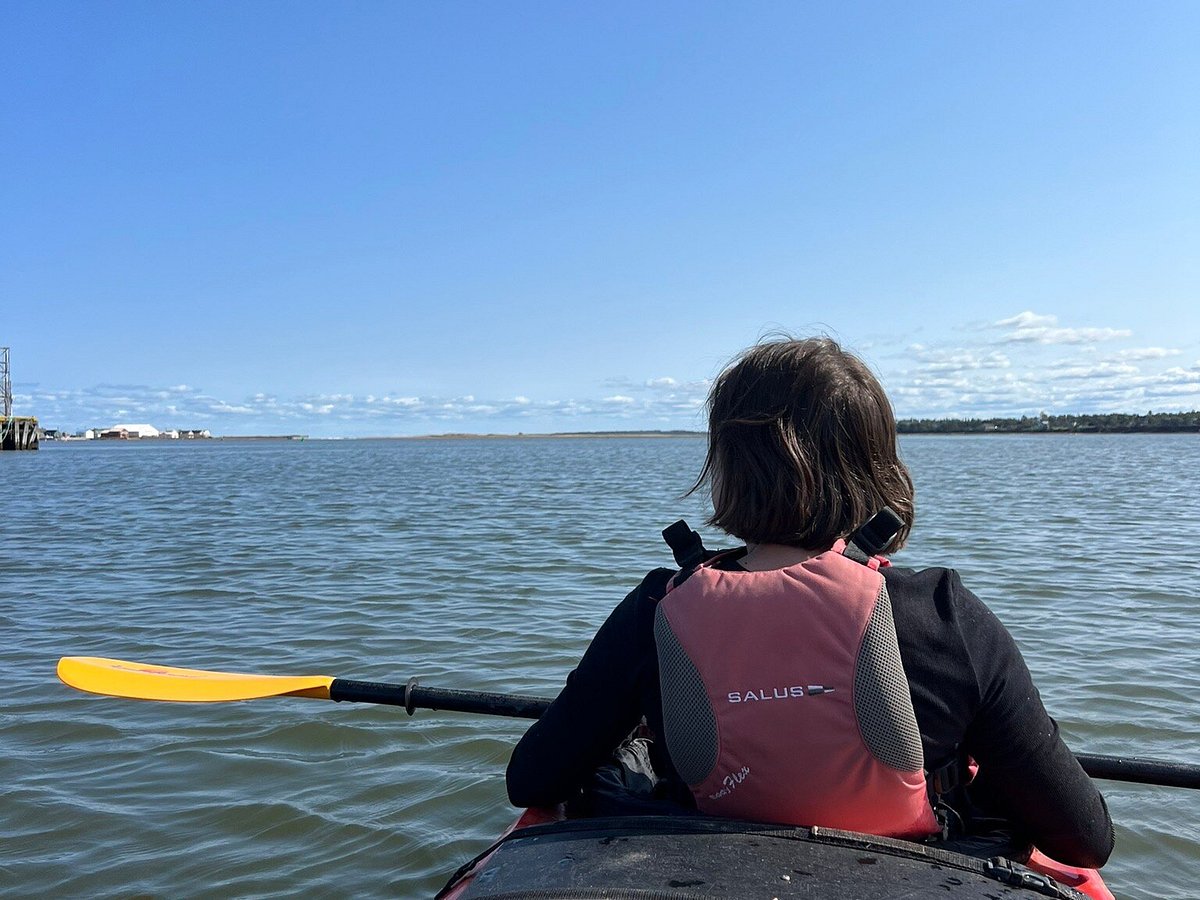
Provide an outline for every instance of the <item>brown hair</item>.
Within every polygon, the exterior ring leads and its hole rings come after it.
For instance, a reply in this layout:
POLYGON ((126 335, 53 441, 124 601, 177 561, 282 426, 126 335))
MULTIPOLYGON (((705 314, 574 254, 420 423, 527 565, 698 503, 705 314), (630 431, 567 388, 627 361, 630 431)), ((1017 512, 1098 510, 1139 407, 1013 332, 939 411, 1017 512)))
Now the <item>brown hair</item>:
POLYGON ((741 354, 715 381, 709 395, 709 444, 704 466, 691 492, 708 483, 712 488, 714 512, 707 522, 747 542, 787 544, 820 551, 853 532, 884 506, 892 508, 906 523, 889 548, 898 550, 906 540, 914 517, 914 490, 910 474, 898 455, 896 426, 891 404, 879 383, 864 362, 828 338, 786 339, 764 341, 741 354))

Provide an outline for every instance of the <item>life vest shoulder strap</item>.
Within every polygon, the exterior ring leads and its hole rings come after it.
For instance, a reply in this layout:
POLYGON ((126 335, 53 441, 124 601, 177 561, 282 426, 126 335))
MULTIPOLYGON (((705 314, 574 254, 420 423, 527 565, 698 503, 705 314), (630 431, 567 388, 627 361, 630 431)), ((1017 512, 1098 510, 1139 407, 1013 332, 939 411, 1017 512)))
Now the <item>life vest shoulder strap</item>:
MULTIPOLYGON (((892 541, 903 525, 903 520, 888 507, 884 507, 849 537, 841 551, 844 555, 874 570, 891 564, 880 555, 892 541)), ((668 592, 686 581, 697 568, 719 557, 735 551, 710 550, 705 547, 701 536, 682 519, 665 528, 661 534, 671 550, 679 571, 668 583, 668 592)))
POLYGON ((893 510, 885 506, 847 539, 843 555, 874 569, 891 564, 880 556, 892 542, 903 526, 903 521, 893 510))
POLYGON ((662 536, 672 551, 676 564, 682 569, 693 568, 704 561, 706 552, 701 536, 689 527, 686 521, 681 519, 677 521, 662 531, 662 536))
POLYGON ((678 572, 667 581, 666 594, 687 580, 697 569, 722 557, 740 552, 739 550, 713 550, 706 548, 700 535, 689 527, 685 520, 680 519, 662 531, 663 538, 672 550, 676 564, 680 567, 678 572))

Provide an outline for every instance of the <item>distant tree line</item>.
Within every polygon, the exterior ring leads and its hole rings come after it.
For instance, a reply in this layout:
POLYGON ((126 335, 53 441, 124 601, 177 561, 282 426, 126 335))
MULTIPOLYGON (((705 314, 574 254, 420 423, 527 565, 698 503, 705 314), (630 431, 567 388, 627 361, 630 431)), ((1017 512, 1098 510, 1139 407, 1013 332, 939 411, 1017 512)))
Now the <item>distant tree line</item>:
POLYGON ((956 419, 904 419, 898 421, 898 431, 908 434, 931 433, 1034 433, 1057 432, 1114 433, 1151 433, 1200 432, 1200 411, 1177 413, 1157 413, 1150 411, 1144 415, 1120 413, 1091 414, 1023 416, 1018 418, 956 419))

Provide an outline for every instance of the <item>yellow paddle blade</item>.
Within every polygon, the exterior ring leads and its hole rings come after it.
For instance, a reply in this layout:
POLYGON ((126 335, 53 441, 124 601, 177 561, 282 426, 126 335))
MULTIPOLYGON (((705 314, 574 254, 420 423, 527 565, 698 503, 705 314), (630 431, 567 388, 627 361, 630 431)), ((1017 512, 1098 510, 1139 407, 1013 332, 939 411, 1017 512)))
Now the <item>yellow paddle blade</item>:
POLYGON ((97 657, 64 657, 58 662, 57 675, 65 684, 84 691, 118 697, 161 701, 212 702, 252 699, 285 695, 329 699, 329 687, 334 679, 329 676, 283 676, 240 674, 163 666, 97 657))

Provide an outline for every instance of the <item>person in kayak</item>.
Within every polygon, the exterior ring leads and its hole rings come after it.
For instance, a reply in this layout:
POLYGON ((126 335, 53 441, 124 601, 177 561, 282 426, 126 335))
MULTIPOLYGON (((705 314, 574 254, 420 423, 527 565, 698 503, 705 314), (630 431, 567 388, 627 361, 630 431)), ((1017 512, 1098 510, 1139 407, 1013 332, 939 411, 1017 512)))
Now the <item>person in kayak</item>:
POLYGON ((716 379, 709 396, 709 446, 703 469, 692 490, 709 487, 714 511, 708 522, 745 543, 738 551, 686 560, 681 570, 655 569, 611 612, 553 704, 516 745, 507 772, 508 797, 515 806, 546 806, 576 799, 639 725, 654 737, 648 745, 659 794, 698 812, 803 825, 820 825, 919 839, 944 831, 948 820, 933 815, 947 776, 968 758, 979 766, 974 781, 954 793, 960 814, 969 805, 974 821, 1001 818, 1018 840, 1068 864, 1098 868, 1109 858, 1115 838, 1104 799, 1059 736, 1011 634, 950 568, 904 569, 865 554, 848 538, 885 507, 899 516, 891 549, 902 548, 914 518, 914 490, 899 453, 894 414, 882 388, 865 363, 828 338, 765 341, 745 352, 716 379))

